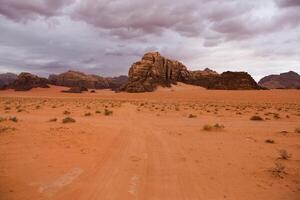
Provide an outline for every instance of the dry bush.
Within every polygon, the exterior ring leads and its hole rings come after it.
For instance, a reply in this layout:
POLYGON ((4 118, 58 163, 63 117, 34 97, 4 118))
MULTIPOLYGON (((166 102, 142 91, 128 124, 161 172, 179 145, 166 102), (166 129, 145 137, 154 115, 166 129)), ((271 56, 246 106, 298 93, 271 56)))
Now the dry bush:
POLYGON ((94 112, 97 114, 100 114, 102 112, 98 110, 94 112))
POLYGON ((295 132, 298 133, 300 133, 300 127, 296 127, 298 128, 295 128, 295 132))
POLYGON ((63 123, 75 123, 76 121, 76 120, 70 117, 67 117, 63 119, 62 122, 63 123))
POLYGON ((273 176, 283 178, 283 175, 287 174, 285 170, 285 166, 283 164, 279 163, 275 163, 275 166, 270 170, 273 175, 273 176))
POLYGON ((9 120, 13 122, 17 123, 18 121, 17 117, 9 117, 9 120))
POLYGON ((50 122, 56 122, 57 120, 57 118, 53 118, 48 121, 50 122))
POLYGON ((64 115, 68 115, 72 113, 70 112, 66 110, 66 111, 63 112, 64 115))
POLYGON ((206 131, 219 131, 224 129, 226 127, 223 125, 221 125, 217 123, 218 124, 212 125, 214 126, 210 125, 207 125, 207 124, 203 126, 203 130, 206 131))
POLYGON ((89 111, 87 114, 86 112, 84 116, 87 116, 85 117, 90 116, 92 115, 89 111))
POLYGON ((291 157, 285 149, 281 149, 280 151, 279 149, 279 159, 287 160, 287 159, 291 157))
POLYGON ((192 118, 196 118, 197 116, 198 115, 189 114, 189 116, 187 117, 192 118))
POLYGON ((113 113, 113 111, 106 109, 104 111, 104 115, 107 116, 114 114, 113 113))
POLYGON ((263 121, 263 118, 257 115, 255 115, 251 117, 250 120, 257 121, 263 121))
POLYGON ((267 139, 266 141, 265 139, 265 143, 267 143, 274 144, 275 142, 275 141, 271 139, 267 139))

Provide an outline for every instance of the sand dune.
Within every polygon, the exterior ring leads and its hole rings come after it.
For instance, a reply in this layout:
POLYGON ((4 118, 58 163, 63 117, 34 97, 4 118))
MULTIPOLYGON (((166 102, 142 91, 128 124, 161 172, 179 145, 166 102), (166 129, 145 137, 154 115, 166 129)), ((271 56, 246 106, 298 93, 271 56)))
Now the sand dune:
POLYGON ((0 92, 0 199, 52 199, 56 200, 75 199, 147 199, 151 200, 202 199, 226 199, 261 200, 265 199, 280 200, 300 200, 300 135, 295 129, 300 126, 300 90, 234 91, 223 91, 209 90, 189 85, 179 84, 170 88, 159 88, 156 92, 139 94, 117 93, 107 90, 98 90, 94 93, 71 94, 61 93, 62 87, 53 86, 49 89, 34 89, 28 92, 16 92, 9 90, 0 92), (75 119, 76 123, 61 123, 67 117, 75 119), (262 117, 263 121, 254 121, 249 119, 255 115, 262 117), (214 126, 217 122, 220 126, 214 126), (283 159, 285 154, 287 159, 283 159))

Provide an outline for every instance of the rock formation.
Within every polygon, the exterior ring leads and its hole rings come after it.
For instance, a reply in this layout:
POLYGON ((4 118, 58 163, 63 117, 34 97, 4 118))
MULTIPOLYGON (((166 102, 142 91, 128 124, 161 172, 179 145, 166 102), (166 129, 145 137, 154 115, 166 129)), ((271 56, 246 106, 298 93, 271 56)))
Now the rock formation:
POLYGON ((10 73, 3 73, 5 74, 0 74, 0 89, 4 89, 6 88, 16 80, 18 76, 16 74, 10 73))
POLYGON ((100 76, 94 75, 87 75, 83 73, 75 71, 67 71, 67 72, 57 75, 50 75, 49 78, 50 83, 54 85, 64 86, 71 87, 83 87, 91 89, 109 89, 107 88, 116 89, 118 88, 127 81, 127 76, 123 76, 110 78, 105 78, 100 76))
POLYGON ((244 72, 225 72, 221 74, 209 69, 206 69, 202 71, 189 71, 182 63, 168 59, 163 57, 157 52, 151 52, 145 54, 140 61, 134 63, 131 67, 129 71, 129 75, 128 82, 122 86, 121 90, 129 92, 149 92, 155 90, 159 86, 170 86, 170 84, 174 84, 177 82, 181 82, 201 86, 210 89, 240 90, 241 89, 245 90, 254 89, 261 89, 250 75, 244 72))
POLYGON ((295 72, 291 71, 290 72, 282 73, 278 75, 270 75, 263 78, 257 83, 262 86, 271 89, 292 89, 299 88, 300 86, 300 75, 295 72))
POLYGON ((165 86, 170 86, 171 83, 176 83, 178 80, 183 82, 189 77, 189 73, 186 67, 182 63, 165 58, 161 56, 157 51, 153 53, 147 53, 143 56, 142 60, 134 63, 131 67, 129 71, 129 76, 127 84, 122 87, 122 89, 128 92, 149 92, 155 90, 158 85, 165 86))
POLYGON ((15 90, 16 91, 25 91, 30 90, 33 88, 41 87, 42 88, 49 88, 49 86, 47 84, 49 83, 47 79, 45 78, 41 78, 32 74, 23 72, 24 73, 19 74, 17 78, 13 83, 9 85, 9 88, 11 88, 15 90))

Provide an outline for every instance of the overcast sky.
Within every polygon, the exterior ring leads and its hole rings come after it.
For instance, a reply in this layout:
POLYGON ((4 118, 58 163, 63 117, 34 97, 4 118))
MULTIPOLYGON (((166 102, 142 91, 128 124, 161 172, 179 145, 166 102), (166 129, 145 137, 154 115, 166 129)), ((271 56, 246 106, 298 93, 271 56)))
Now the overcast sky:
POLYGON ((238 71, 247 71, 257 80, 263 76, 293 70, 300 73, 300 0, 187 0, 181 1, 165 0, 5 0, 0 0, 0 73, 9 71, 18 73, 23 71, 27 71, 43 76, 47 76, 52 73, 60 73, 71 69, 105 76, 127 74, 130 65, 139 59, 147 51, 159 51, 163 56, 180 61, 192 70, 203 69, 208 67, 222 73, 227 70, 238 71))

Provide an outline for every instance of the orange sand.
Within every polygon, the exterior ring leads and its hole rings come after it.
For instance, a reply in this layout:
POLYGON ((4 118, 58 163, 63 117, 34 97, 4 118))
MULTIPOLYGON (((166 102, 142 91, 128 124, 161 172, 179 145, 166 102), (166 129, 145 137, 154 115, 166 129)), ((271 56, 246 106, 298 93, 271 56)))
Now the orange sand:
POLYGON ((217 91, 181 84, 171 88, 159 88, 156 92, 139 94, 115 93, 108 90, 99 90, 95 93, 72 94, 60 93, 65 88, 53 86, 49 89, 34 89, 28 92, 0 91, 0 117, 5 118, 16 115, 18 122, 7 120, 0 122, 0 199, 19 200, 53 199, 58 200, 76 199, 81 200, 122 200, 132 199, 167 200, 190 200, 249 199, 262 200, 268 199, 277 200, 300 200, 300 133, 295 133, 295 128, 300 127, 300 90, 241 91, 217 91), (224 130, 206 131, 202 129, 205 124, 213 125, 217 123, 224 125, 224 130), (272 171, 275 167, 278 162, 286 168, 277 176, 272 171), (287 160, 279 159, 281 149, 285 149, 290 156, 287 160), (74 118, 77 122, 66 124, 61 122, 67 115, 74 118), (261 121, 252 121, 248 119, 256 114, 267 120, 261 121), (113 115, 105 116, 104 109, 113 110, 113 115), (267 139, 274 140, 275 144, 265 143, 267 139), (57 118, 57 122, 48 122, 53 118, 57 118), (89 112, 92 116, 84 116, 89 112), (190 118, 190 113, 196 117, 190 118), (71 112, 66 115, 64 111, 71 112))

